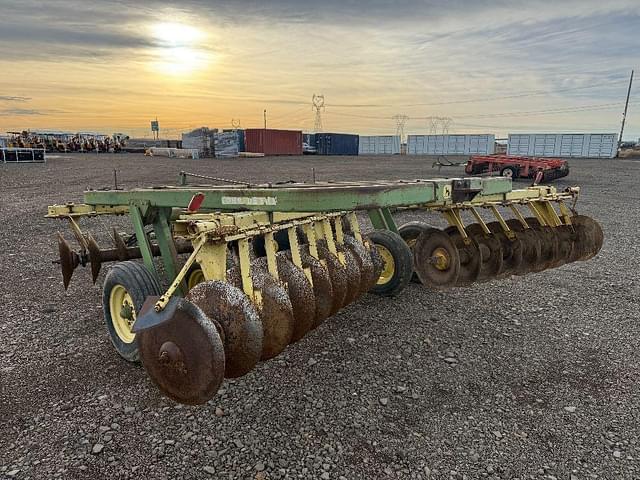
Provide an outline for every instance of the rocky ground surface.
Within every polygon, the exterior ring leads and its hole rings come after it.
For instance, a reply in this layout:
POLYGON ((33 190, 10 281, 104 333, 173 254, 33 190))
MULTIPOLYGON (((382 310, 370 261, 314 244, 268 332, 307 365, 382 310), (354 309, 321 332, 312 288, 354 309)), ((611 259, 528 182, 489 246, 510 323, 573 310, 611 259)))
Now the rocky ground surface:
MULTIPOLYGON (((52 157, 46 165, 0 165, 0 299, 3 309, 0 319, 0 477, 23 479, 73 478, 370 479, 640 479, 640 289, 638 228, 640 162, 629 160, 571 160, 572 172, 558 185, 579 184, 583 189, 578 209, 602 222, 606 238, 599 257, 545 272, 439 293, 413 284, 393 300, 368 295, 348 307, 274 360, 261 364, 244 378, 225 382, 219 394, 206 407, 184 407, 162 397, 139 366, 121 360, 111 346, 102 319, 100 281, 92 287, 88 269, 77 270, 66 293, 56 264, 56 230, 66 230, 64 223, 43 218, 48 204, 82 200, 83 188, 112 186, 114 168, 125 187, 174 182, 180 169, 230 178, 252 180, 311 180, 313 168, 318 180, 413 178, 437 175, 430 159, 410 157, 370 158, 275 158, 215 161, 150 158, 139 155, 77 155, 52 157)), ((106 232, 105 222, 87 221, 93 231, 106 232)), ((443 169, 440 175, 460 175, 461 169, 443 169)), ((402 214, 399 221, 416 217, 402 214)))

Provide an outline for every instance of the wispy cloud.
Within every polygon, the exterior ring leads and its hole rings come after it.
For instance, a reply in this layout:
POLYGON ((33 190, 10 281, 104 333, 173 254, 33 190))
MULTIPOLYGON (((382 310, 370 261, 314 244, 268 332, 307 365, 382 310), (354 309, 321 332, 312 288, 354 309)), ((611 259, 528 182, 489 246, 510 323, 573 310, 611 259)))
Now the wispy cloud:
POLYGON ((13 102, 25 102, 31 100, 31 98, 30 97, 20 96, 12 96, 0 95, 0 101, 13 102))
POLYGON ((0 116, 39 116, 47 114, 49 112, 45 112, 33 109, 24 109, 17 108, 11 109, 0 110, 0 116))

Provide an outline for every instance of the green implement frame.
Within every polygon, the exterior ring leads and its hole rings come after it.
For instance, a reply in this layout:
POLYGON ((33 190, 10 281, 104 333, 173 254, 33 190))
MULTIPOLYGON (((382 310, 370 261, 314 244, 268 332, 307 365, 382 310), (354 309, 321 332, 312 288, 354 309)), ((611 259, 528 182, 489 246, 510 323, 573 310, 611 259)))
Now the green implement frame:
POLYGON ((441 211, 453 225, 460 225, 459 214, 451 216, 451 211, 458 212, 462 209, 473 209, 478 206, 489 207, 496 205, 505 206, 516 203, 544 202, 575 198, 578 191, 559 193, 552 187, 537 187, 513 191, 511 179, 499 177, 486 178, 421 179, 406 181, 385 181, 300 184, 293 183, 225 186, 199 185, 184 185, 185 177, 181 175, 181 186, 168 186, 127 190, 92 190, 84 193, 84 204, 53 205, 49 207, 48 218, 67 218, 76 228, 76 236, 81 235, 74 218, 102 215, 130 215, 142 259, 149 270, 158 276, 153 260, 153 248, 159 248, 167 278, 171 281, 180 270, 173 237, 176 218, 205 213, 247 213, 250 222, 266 225, 334 212, 363 211, 367 213, 374 228, 399 232, 392 215, 393 209, 414 208, 441 211), (146 225, 152 225, 155 233, 157 245, 152 245, 145 230, 146 225), (192 207, 195 198, 199 203, 196 209, 192 207))

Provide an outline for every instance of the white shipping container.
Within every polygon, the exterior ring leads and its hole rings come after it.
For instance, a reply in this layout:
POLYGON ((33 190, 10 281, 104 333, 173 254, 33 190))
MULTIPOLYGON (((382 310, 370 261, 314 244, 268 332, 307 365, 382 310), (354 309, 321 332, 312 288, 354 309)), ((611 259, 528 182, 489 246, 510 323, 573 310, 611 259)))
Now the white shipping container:
POLYGON ((358 155, 389 155, 400 154, 400 136, 395 136, 390 135, 386 136, 359 136, 359 148, 358 155))
POLYGON ((617 134, 509 134, 508 147, 508 154, 520 156, 561 157, 581 157, 604 158, 614 158, 617 152, 617 134))
POLYGON ((458 135, 409 135, 407 141, 407 154, 414 155, 470 155, 475 154, 487 155, 495 153, 495 136, 491 134, 472 135, 468 134, 460 134, 458 135))

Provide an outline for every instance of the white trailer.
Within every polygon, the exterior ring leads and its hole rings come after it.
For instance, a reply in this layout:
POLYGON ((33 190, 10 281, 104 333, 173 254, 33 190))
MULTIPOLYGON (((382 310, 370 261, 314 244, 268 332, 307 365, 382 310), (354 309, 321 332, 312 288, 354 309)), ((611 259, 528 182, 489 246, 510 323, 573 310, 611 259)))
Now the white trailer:
POLYGON ((481 134, 477 135, 467 134, 458 134, 454 135, 409 135, 407 142, 407 154, 412 155, 489 155, 495 153, 495 135, 491 134, 481 134))
POLYGON ((609 158, 615 157, 617 152, 617 134, 613 133, 587 134, 509 134, 507 154, 511 155, 522 156, 555 157, 576 157, 609 158))
POLYGON ((358 155, 389 155, 400 154, 401 148, 400 136, 389 135, 385 136, 359 136, 359 146, 358 155))

